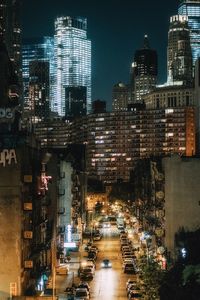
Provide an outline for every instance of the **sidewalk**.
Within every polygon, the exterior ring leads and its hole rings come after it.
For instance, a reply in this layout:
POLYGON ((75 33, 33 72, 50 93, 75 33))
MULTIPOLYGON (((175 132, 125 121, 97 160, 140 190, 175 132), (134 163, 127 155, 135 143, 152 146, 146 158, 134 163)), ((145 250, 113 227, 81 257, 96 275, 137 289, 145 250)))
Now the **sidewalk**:
POLYGON ((56 275, 56 296, 57 294, 59 300, 67 300, 66 296, 65 292, 64 292, 67 287, 71 287, 73 284, 77 285, 80 283, 80 279, 78 276, 78 270, 80 266, 81 262, 87 259, 87 252, 84 250, 86 245, 88 241, 88 239, 84 239, 82 244, 79 248, 79 251, 76 252, 70 251, 70 256, 71 260, 68 264, 69 268, 69 271, 67 275, 56 275))

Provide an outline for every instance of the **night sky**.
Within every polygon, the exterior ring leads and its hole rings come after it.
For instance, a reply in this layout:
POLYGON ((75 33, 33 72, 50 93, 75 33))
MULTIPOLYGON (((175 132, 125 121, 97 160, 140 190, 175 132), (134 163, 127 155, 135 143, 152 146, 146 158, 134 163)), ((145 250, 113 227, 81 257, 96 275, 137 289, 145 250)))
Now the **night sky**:
POLYGON ((122 81, 128 84, 129 80, 130 66, 136 49, 138 49, 142 46, 144 33, 149 36, 151 48, 156 49, 158 53, 159 75, 159 83, 165 82, 166 78, 166 60, 167 38, 170 16, 177 14, 178 8, 178 0, 105 0, 24 0, 22 15, 23 21, 23 37, 37 37, 54 34, 54 21, 55 17, 63 15, 88 17, 88 37, 92 42, 92 100, 101 99, 107 101, 107 108, 110 109, 111 103, 112 86, 117 82, 122 81))

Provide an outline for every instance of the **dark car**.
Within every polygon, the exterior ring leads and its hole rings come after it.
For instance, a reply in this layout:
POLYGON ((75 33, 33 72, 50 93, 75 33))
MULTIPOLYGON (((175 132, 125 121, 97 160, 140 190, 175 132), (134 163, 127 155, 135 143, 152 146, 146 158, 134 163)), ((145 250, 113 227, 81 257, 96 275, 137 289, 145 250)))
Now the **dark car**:
POLYGON ((134 300, 141 299, 142 298, 142 294, 140 293, 135 292, 131 292, 128 297, 129 300, 134 300))
POLYGON ((88 253, 88 258, 93 259, 95 259, 96 261, 97 256, 96 252, 90 251, 88 253))
POLYGON ((133 263, 126 263, 124 266, 124 273, 129 273, 136 274, 136 272, 135 267, 133 263))
POLYGON ((104 259, 101 264, 102 268, 111 268, 112 266, 112 265, 109 259, 104 259))
POLYGON ((92 280, 94 276, 94 272, 90 269, 92 268, 83 268, 80 272, 80 276, 81 280, 92 280))
POLYGON ((67 287, 64 292, 66 293, 67 297, 68 300, 73 300, 74 298, 75 292, 75 288, 73 287, 67 287))
POLYGON ((85 288, 89 291, 87 292, 90 293, 90 287, 88 283, 86 282, 81 282, 78 286, 77 288, 85 288))

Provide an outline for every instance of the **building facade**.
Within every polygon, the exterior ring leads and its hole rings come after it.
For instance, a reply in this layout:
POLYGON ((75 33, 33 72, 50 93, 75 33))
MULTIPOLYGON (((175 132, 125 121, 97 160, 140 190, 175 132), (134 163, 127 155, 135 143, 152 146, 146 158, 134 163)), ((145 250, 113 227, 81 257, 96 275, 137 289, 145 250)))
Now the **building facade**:
POLYGON ((38 123, 34 125, 34 132, 37 138, 40 142, 41 148, 49 148, 53 149, 66 148, 66 147, 70 142, 70 134, 71 130, 70 127, 70 123, 59 118, 55 119, 51 119, 44 121, 38 123))
POLYGON ((72 123, 71 132, 71 143, 83 143, 87 145, 87 167, 89 175, 94 175, 104 182, 109 183, 117 182, 118 179, 122 179, 125 181, 129 181, 131 171, 133 170, 135 161, 140 158, 147 158, 151 156, 163 156, 175 153, 190 156, 194 155, 196 150, 195 145, 195 112, 194 107, 176 107, 172 108, 166 108, 147 110, 121 112, 96 114, 92 114, 84 118, 78 119, 72 123))
POLYGON ((143 96, 144 104, 145 102, 146 109, 170 108, 177 107, 182 107, 195 106, 196 104, 195 96, 195 92, 194 88, 184 86, 180 85, 178 86, 173 85, 175 86, 166 86, 158 87, 149 93, 143 96))
POLYGON ((68 113, 66 106, 66 87, 86 87, 87 91, 87 103, 86 108, 89 113, 91 109, 91 41, 87 37, 87 20, 84 18, 73 18, 68 16, 66 17, 60 17, 55 20, 55 34, 54 38, 55 66, 56 69, 55 74, 55 91, 53 101, 51 107, 52 111, 57 112, 61 116, 66 116, 68 113))
POLYGON ((65 101, 66 113, 65 115, 67 119, 72 119, 86 115, 87 109, 87 87, 85 86, 69 86, 65 88, 65 97, 66 97, 65 101))
POLYGON ((188 23, 188 17, 186 16, 177 15, 170 18, 170 26, 168 34, 167 62, 167 81, 168 85, 172 85, 177 82, 181 82, 185 85, 190 85, 191 87, 192 81, 192 53, 190 43, 190 31, 188 23))
POLYGON ((49 92, 50 88, 50 81, 49 83, 50 77, 49 62, 43 61, 32 61, 29 65, 29 76, 30 74, 29 83, 29 100, 31 107, 30 113, 30 117, 32 121, 32 123, 36 123, 46 119, 49 118, 50 114, 49 92))
POLYGON ((134 61, 132 64, 132 70, 131 72, 132 76, 132 80, 131 80, 133 87, 134 101, 135 103, 140 102, 141 102, 142 98, 142 95, 147 94, 150 90, 156 86, 157 78, 157 52, 154 50, 150 48, 149 41, 147 35, 145 35, 144 38, 144 42, 143 47, 135 52, 134 61))
POLYGON ((198 198, 199 192, 200 164, 200 159, 195 157, 191 158, 183 158, 176 156, 169 158, 163 158, 163 168, 165 176, 165 245, 168 250, 171 254, 171 258, 177 258, 178 252, 182 249, 177 249, 175 241, 175 234, 180 232, 184 227, 185 231, 195 231, 199 226, 199 212, 200 214, 199 196, 198 198))
POLYGON ((18 76, 20 81, 21 81, 22 72, 22 68, 21 45, 21 7, 22 1, 20 0, 12 1, 14 0, 3 0, 1 1, 0 10, 0 38, 2 38, 7 48, 8 52, 10 58, 14 63, 15 70, 18 76))
POLYGON ((53 86, 54 80, 54 73, 55 75, 54 66, 54 41, 52 37, 42 37, 44 38, 28 39, 27 39, 23 41, 22 52, 22 72, 23 78, 24 100, 24 111, 30 113, 30 112, 32 108, 32 103, 31 98, 29 93, 30 73, 30 64, 33 62, 45 62, 49 64, 49 94, 47 98, 47 101, 52 101, 53 86))
POLYGON ((112 111, 126 111, 128 106, 129 103, 130 105, 131 99, 130 86, 125 84, 121 82, 119 82, 119 83, 113 86, 112 95, 112 111))
POLYGON ((188 20, 188 25, 190 29, 190 42, 192 50, 193 67, 195 64, 196 59, 200 56, 200 1, 198 0, 180 0, 180 2, 178 10, 178 14, 181 15, 187 16, 188 20))

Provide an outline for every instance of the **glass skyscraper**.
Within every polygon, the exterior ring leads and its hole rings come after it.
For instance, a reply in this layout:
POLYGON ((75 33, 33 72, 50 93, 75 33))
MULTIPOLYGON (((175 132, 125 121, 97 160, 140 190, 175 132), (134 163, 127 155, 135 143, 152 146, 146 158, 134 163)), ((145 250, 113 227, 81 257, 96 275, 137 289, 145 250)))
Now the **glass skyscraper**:
POLYGON ((67 16, 65 17, 58 17, 55 21, 54 53, 55 55, 55 80, 54 97, 51 108, 53 112, 57 112, 61 116, 67 116, 68 114, 66 103, 66 95, 65 95, 67 87, 86 87, 87 99, 87 105, 86 103, 87 112, 91 112, 91 41, 87 39, 87 19, 78 17, 74 18, 67 16))
POLYGON ((54 64, 54 41, 53 37, 49 37, 45 36, 47 37, 32 39, 28 39, 24 40, 22 48, 22 74, 23 78, 24 98, 24 110, 26 111, 31 109, 31 106, 29 94, 29 90, 30 72, 29 73, 30 64, 35 61, 39 61, 48 62, 49 64, 49 75, 50 93, 49 97, 50 103, 52 99, 54 78, 55 71, 54 64))
POLYGON ((154 50, 150 48, 148 37, 149 36, 145 35, 144 40, 143 47, 135 52, 134 59, 134 61, 132 65, 132 76, 131 80, 134 91, 134 102, 139 104, 142 100, 142 96, 147 93, 154 88, 155 88, 157 80, 158 67, 157 58, 157 52, 154 50))
POLYGON ((200 0, 182 0, 179 5, 178 12, 179 15, 186 15, 188 18, 188 23, 190 30, 190 40, 192 51, 193 61, 193 65, 194 65, 196 60, 200 55, 200 0))
POLYGON ((178 84, 178 82, 182 82, 182 84, 187 85, 192 85, 192 55, 190 41, 190 32, 188 24, 188 17, 184 15, 176 15, 171 17, 170 18, 170 23, 168 35, 167 59, 167 65, 168 77, 167 81, 168 85, 178 84))

